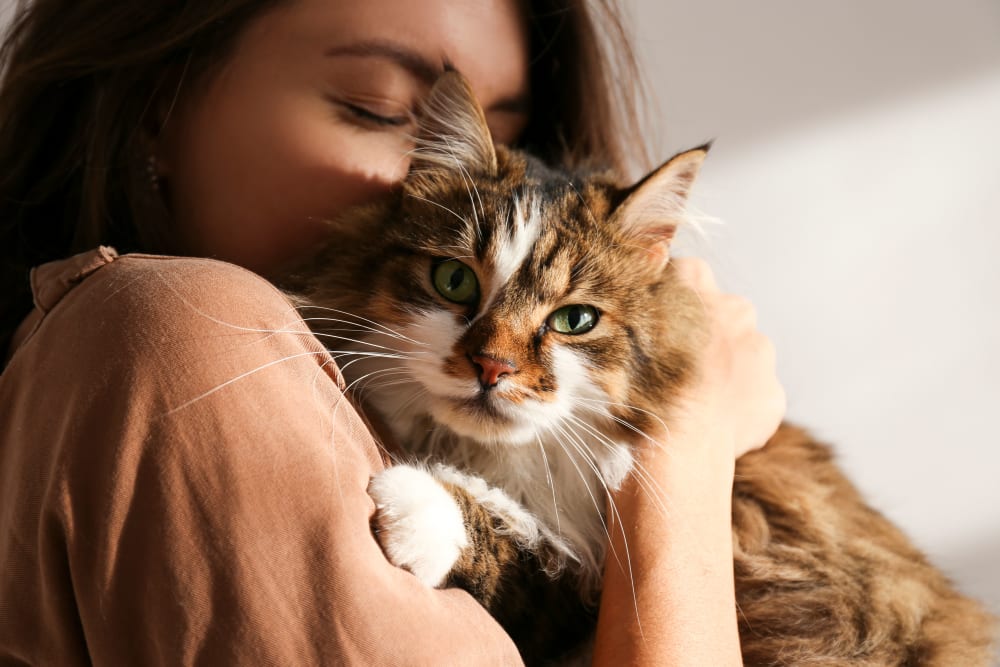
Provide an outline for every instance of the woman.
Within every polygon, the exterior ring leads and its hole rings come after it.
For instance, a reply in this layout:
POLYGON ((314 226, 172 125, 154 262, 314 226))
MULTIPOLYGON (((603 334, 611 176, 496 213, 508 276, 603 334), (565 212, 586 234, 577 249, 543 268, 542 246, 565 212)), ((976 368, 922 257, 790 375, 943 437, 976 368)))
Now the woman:
MULTIPOLYGON (((509 664, 520 659, 501 629, 463 591, 429 590, 385 561, 368 527, 367 479, 384 465, 366 425, 341 399, 338 375, 319 345, 264 276, 305 253, 323 236, 322 220, 348 206, 380 196, 405 174, 409 112, 447 64, 468 76, 497 140, 525 145, 554 161, 597 159, 623 166, 630 155, 621 109, 635 78, 614 69, 598 47, 598 35, 619 36, 615 13, 592 17, 579 2, 462 1, 336 0, 150 2, 38 0, 19 16, 3 52, 6 69, 0 105, 0 223, 3 237, 2 344, 10 349, 0 388, 0 660, 37 664, 251 663, 256 664, 509 664), (124 251, 185 254, 185 259, 90 250, 103 243, 124 251)), ((780 419, 784 404, 768 342, 756 331, 750 306, 718 292, 704 264, 680 261, 679 268, 702 294, 714 328, 682 415, 672 425, 670 452, 641 451, 642 464, 672 493, 673 514, 665 517, 630 483, 615 497, 630 547, 635 585, 621 569, 608 565, 594 664, 739 664, 728 513, 735 455, 766 440, 780 419)), ((622 62, 630 63, 626 45, 612 39, 622 62)))

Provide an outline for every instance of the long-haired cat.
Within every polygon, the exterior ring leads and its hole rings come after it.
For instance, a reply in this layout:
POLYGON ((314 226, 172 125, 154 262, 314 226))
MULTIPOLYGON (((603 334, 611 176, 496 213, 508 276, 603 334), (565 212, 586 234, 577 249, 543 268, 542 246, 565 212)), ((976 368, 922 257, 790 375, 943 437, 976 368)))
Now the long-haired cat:
MULTIPOLYGON (((630 188, 607 173, 573 174, 549 168, 521 152, 493 145, 484 117, 462 77, 449 72, 435 85, 421 109, 419 139, 409 175, 392 197, 333 223, 332 241, 311 262, 291 274, 285 285, 299 305, 310 308, 308 323, 336 354, 357 402, 387 426, 406 453, 403 462, 374 477, 369 488, 378 508, 372 524, 388 558, 432 586, 460 586, 476 597, 511 633, 528 664, 559 662, 581 655, 593 630, 608 537, 604 513, 607 494, 634 472, 631 452, 658 414, 669 421, 671 399, 693 371, 692 357, 702 335, 699 302, 678 280, 669 261, 670 242, 685 216, 685 199, 706 152, 704 147, 678 155, 630 188)), ((746 664, 982 665, 988 661, 993 621, 977 604, 959 594, 890 523, 868 506, 832 462, 829 450, 795 427, 783 426, 766 447, 738 460, 733 502, 734 559, 742 650, 746 664)), ((647 488, 668 505, 670 489, 647 488)))

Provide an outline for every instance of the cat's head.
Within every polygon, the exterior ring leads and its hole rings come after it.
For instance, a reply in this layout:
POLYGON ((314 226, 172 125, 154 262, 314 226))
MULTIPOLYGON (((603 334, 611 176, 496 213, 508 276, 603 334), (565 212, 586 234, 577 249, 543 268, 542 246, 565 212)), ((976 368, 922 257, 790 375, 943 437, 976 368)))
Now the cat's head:
POLYGON ((392 201, 367 209, 349 242, 341 240, 325 260, 327 284, 312 290, 313 302, 331 304, 360 318, 358 354, 340 360, 346 376, 391 424, 411 424, 423 414, 456 433, 487 444, 524 445, 548 434, 577 433, 601 423, 623 435, 630 431, 620 420, 644 429, 649 413, 688 375, 698 310, 689 293, 678 285, 669 263, 671 241, 685 214, 685 199, 706 153, 705 147, 679 154, 635 184, 624 188, 610 173, 574 174, 549 168, 521 152, 494 145, 481 110, 462 76, 449 72, 435 85, 422 108, 419 136, 409 175, 392 201))

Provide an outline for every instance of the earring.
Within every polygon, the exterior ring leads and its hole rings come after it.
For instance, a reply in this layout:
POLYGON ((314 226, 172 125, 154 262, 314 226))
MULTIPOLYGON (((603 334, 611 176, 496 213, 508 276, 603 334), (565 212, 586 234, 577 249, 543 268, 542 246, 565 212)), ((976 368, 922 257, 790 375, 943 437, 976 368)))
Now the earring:
POLYGON ((161 179, 157 161, 155 154, 149 154, 146 163, 146 169, 148 181, 151 187, 154 191, 159 192, 161 179))

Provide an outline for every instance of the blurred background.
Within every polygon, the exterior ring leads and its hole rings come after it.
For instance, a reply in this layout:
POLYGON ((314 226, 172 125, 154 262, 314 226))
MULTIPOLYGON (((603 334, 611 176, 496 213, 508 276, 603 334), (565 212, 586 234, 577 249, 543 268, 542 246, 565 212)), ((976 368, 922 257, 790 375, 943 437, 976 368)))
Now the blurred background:
POLYGON ((900 525, 965 590, 1000 611, 1000 425, 995 421, 1000 411, 1000 0, 841 0, 837 2, 701 0, 629 0, 627 4, 658 107, 653 153, 663 158, 713 138, 715 142, 695 193, 696 206, 723 222, 707 227, 707 240, 688 237, 684 251, 709 258, 724 288, 749 296, 759 308, 760 326, 777 344, 780 374, 789 394, 789 417, 836 446, 841 462, 872 503, 900 525))

